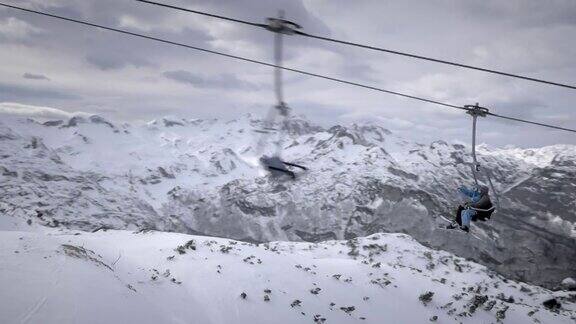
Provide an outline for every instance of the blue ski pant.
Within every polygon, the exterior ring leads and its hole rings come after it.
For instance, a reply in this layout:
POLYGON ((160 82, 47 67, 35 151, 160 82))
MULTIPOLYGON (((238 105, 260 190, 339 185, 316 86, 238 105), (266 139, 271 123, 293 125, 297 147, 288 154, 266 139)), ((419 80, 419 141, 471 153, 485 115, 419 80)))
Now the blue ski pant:
POLYGON ((470 223, 472 218, 476 213, 476 211, 471 209, 463 209, 461 213, 462 225, 465 226, 470 227, 470 223))

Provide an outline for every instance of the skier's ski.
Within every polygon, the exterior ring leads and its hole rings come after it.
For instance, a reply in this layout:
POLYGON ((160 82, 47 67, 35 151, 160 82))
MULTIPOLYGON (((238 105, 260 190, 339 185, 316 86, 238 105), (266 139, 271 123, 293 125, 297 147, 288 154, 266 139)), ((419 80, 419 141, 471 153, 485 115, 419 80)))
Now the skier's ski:
MULTIPOLYGON (((446 226, 442 226, 442 225, 438 228, 440 229, 452 231, 456 230, 458 232, 464 232, 461 230, 457 227, 452 229, 446 228, 446 226)), ((470 231, 470 232, 465 233, 473 237, 482 242, 483 242, 483 240, 475 234, 470 231)), ((438 217, 446 222, 451 224, 453 221, 448 219, 445 217, 441 215, 438 217)))
POLYGON ((268 169, 284 173, 288 175, 293 179, 297 178, 296 177, 295 173, 289 170, 287 170, 271 166, 267 166, 268 169))
POLYGON ((281 162, 284 164, 290 166, 299 168, 305 170, 307 170, 307 168, 303 166, 296 164, 283 161, 281 162))

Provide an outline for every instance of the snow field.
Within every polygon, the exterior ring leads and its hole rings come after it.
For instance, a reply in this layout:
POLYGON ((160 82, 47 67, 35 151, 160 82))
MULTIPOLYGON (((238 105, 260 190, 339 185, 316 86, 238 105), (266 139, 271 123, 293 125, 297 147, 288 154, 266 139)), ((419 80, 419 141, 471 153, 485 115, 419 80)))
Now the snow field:
POLYGON ((425 323, 431 320, 440 323, 553 323, 574 323, 576 316, 575 296, 567 292, 551 292, 545 289, 507 280, 492 273, 484 267, 440 251, 430 250, 403 234, 376 234, 366 238, 347 241, 329 241, 317 244, 305 243, 279 242, 258 245, 224 239, 158 232, 101 231, 94 233, 49 230, 36 232, 3 231, 0 235, 0 323, 316 323, 425 323), (562 309, 551 311, 542 306, 542 302, 554 297, 562 304, 562 309), (433 292, 432 297, 427 299, 426 292, 433 292))

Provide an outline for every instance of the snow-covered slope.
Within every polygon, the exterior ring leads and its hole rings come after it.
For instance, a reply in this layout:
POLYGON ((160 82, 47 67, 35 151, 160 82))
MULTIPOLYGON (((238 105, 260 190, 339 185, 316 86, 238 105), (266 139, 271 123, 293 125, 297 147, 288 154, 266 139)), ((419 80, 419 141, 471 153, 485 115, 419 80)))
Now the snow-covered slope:
POLYGON ((268 176, 256 162, 262 153, 274 151, 271 141, 258 146, 263 122, 248 115, 229 121, 162 118, 143 125, 117 124, 96 116, 41 123, 36 121, 2 118, 0 132, 0 210, 27 229, 26 223, 90 230, 105 227, 120 229, 153 229, 225 237, 256 242, 280 240, 301 241, 317 241, 329 239, 346 239, 381 232, 405 232, 426 245, 446 250, 477 261, 510 277, 553 287, 566 277, 576 277, 576 174, 574 166, 576 147, 563 145, 528 150, 479 147, 480 160, 493 175, 500 197, 500 207, 490 222, 474 225, 474 236, 440 229, 458 201, 454 193, 457 186, 471 183, 469 147, 438 141, 426 144, 405 140, 378 125, 335 126, 327 129, 313 125, 299 117, 288 122, 289 135, 282 142, 284 159, 308 166, 311 170, 298 176, 298 181, 286 181, 268 176))
POLYGON ((0 323, 223 323, 497 323, 573 323, 576 319, 576 293, 552 292, 540 287, 507 280, 482 266, 440 251, 428 249, 405 234, 381 234, 345 241, 329 241, 318 243, 275 242, 258 245, 224 239, 159 232, 100 231, 96 233, 62 230, 47 230, 34 232, 0 231, 0 323))

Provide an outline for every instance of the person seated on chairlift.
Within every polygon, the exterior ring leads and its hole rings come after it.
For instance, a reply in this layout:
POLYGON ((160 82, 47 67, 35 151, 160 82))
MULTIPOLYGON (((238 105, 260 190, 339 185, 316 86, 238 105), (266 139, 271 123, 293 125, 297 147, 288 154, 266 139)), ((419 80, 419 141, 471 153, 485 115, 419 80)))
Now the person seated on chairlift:
POLYGON ((455 222, 453 222, 446 227, 449 229, 453 229, 457 227, 466 232, 469 232, 470 228, 470 222, 480 220, 484 221, 489 218, 494 210, 494 208, 489 195, 489 191, 488 187, 481 185, 477 185, 469 189, 468 187, 462 186, 458 188, 460 194, 467 200, 461 205, 457 209, 455 222))

